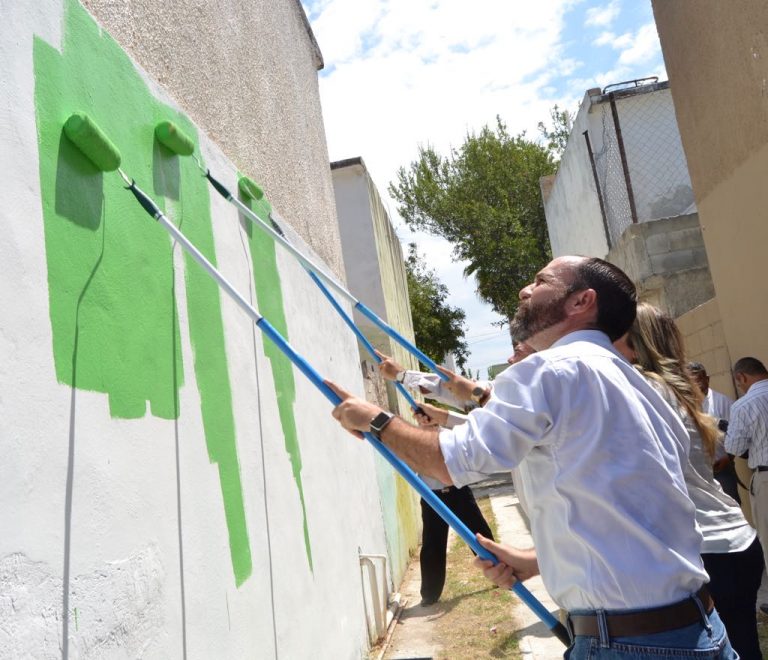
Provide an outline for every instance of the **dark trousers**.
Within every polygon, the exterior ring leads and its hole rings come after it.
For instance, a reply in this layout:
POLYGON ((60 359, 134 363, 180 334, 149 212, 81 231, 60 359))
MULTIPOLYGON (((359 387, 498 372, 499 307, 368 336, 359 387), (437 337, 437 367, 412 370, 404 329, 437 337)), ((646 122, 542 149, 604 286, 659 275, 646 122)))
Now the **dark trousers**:
POLYGON ((725 493, 732 497, 737 503, 741 503, 740 497, 738 493, 738 482, 737 477, 733 463, 731 461, 728 466, 719 472, 714 474, 714 478, 720 483, 725 493))
MULTIPOLYGON (((421 596, 424 601, 430 602, 439 600, 444 586, 446 569, 446 555, 448 532, 448 526, 422 498, 421 505, 423 526, 422 545, 420 556, 421 582, 421 596)), ((446 506, 474 533, 480 533, 488 538, 493 538, 491 531, 481 512, 469 487, 460 488, 450 487, 446 489, 433 491, 446 506)))
POLYGON ((763 571, 763 553, 759 541, 757 539, 744 551, 733 553, 711 554, 701 554, 705 568, 710 577, 709 589, 729 637, 732 646, 743 660, 760 660, 762 657, 759 644, 756 621, 756 602, 763 571))

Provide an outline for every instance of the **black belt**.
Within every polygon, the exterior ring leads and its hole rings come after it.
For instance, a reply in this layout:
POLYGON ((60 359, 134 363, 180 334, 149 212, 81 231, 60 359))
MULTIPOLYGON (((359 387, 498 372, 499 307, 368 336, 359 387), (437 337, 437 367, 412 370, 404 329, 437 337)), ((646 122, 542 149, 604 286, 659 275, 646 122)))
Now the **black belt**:
MULTIPOLYGON (((609 637, 632 637, 659 633, 687 626, 701 620, 702 616, 698 606, 692 597, 674 604, 633 613, 619 614, 609 614, 605 616, 609 637)), ((595 613, 586 615, 569 615, 569 622, 575 635, 599 637, 598 617, 595 613)), ((701 601, 708 615, 714 607, 714 603, 705 585, 699 591, 697 595, 701 601)))
POLYGON ((756 470, 754 471, 763 472, 768 471, 768 466, 760 465, 759 465, 754 468, 756 470))

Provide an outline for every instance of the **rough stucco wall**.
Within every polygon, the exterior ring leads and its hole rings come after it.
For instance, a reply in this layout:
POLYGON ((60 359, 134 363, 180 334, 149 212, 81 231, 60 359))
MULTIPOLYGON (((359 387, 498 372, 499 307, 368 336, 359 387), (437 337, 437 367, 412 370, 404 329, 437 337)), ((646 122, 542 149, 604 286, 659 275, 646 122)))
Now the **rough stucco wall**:
MULTIPOLYGON (((59 127, 73 109, 91 112, 119 143, 129 172, 186 232, 194 232, 236 288, 263 308, 279 309, 292 344, 325 376, 363 392, 355 341, 294 259, 249 235, 231 204, 209 193, 193 163, 153 149, 152 127, 165 112, 198 136, 203 161, 233 190, 237 168, 186 116, 165 91, 150 80, 73 0, 9 5, 0 26, 0 52, 5 66, 0 96, 0 177, 9 185, 0 218, 6 233, 0 245, 0 303, 5 311, 0 338, 0 441, 5 459, 0 467, 0 648, 11 657, 307 657, 358 657, 368 644, 357 550, 379 554, 386 548, 373 451, 349 438, 330 417, 329 403, 293 368, 286 369, 240 309, 217 291, 132 200, 116 173, 99 175, 74 153, 59 127), (67 345, 72 366, 99 365, 115 352, 124 363, 93 373, 87 387, 60 369, 67 345), (121 405, 126 395, 118 386, 160 384, 172 408, 148 406, 144 389, 131 397, 143 407, 121 405), (212 438, 221 431, 210 411, 231 415, 230 476, 212 438), (233 525, 229 502, 242 497, 242 529, 233 525), (158 247, 169 255, 164 279, 158 280, 158 247), (52 273, 53 265, 71 280, 74 297, 52 273), (146 307, 127 308, 132 288, 146 307), (138 350, 131 342, 145 335, 149 342, 138 350), (289 445, 289 425, 294 425, 296 446, 289 445), (61 332, 74 324, 75 342, 61 332), (156 317, 169 319, 161 328, 152 325, 156 317), (272 299, 266 300, 260 287, 265 281, 272 299), (258 275, 254 264, 272 260, 258 275), (102 205, 88 206, 94 193, 102 205), (251 561, 241 563, 245 547, 251 561)), ((289 225, 283 226, 291 240, 301 240, 289 225)))
POLYGON ((678 123, 688 162, 711 271, 730 355, 734 360, 749 354, 768 362, 768 309, 766 301, 764 269, 765 247, 768 243, 768 225, 765 221, 765 210, 768 206, 768 188, 765 184, 765 173, 768 169, 768 5, 760 0, 743 0, 736 5, 715 0, 683 0, 664 2, 654 0, 653 7, 674 99, 678 123))
POLYGON ((273 203, 338 276, 343 277, 344 270, 341 256, 317 78, 320 56, 298 0, 215 0, 209 3, 198 0, 124 0, 84 0, 84 4, 125 49, 181 104, 192 118, 242 171, 259 183, 273 203))

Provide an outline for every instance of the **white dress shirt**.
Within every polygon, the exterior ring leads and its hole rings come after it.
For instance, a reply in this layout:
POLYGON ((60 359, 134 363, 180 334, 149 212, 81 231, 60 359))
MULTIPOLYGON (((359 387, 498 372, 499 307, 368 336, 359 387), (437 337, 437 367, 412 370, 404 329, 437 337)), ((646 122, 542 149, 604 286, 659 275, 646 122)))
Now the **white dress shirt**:
POLYGON ((722 486, 714 478, 711 458, 704 448, 700 433, 693 420, 677 400, 673 392, 657 381, 649 379, 657 388, 665 399, 681 418, 690 437, 689 461, 685 464, 684 475, 689 495, 696 507, 696 521, 703 535, 701 554, 721 554, 746 550, 755 539, 756 533, 744 516, 740 505, 722 490, 722 486))
MULTIPOLYGON (((722 419, 728 421, 730 418, 730 410, 733 402, 730 398, 723 394, 714 390, 710 387, 702 403, 702 410, 716 419, 722 419)), ((722 439, 718 441, 716 446, 714 460, 718 460, 727 455, 722 439)))
POLYGON ((542 580, 555 601, 564 609, 625 609, 653 607, 678 601, 698 590, 708 580, 699 555, 702 537, 694 521, 695 508, 688 496, 681 466, 688 458, 689 437, 680 419, 648 381, 614 350, 605 333, 589 330, 571 333, 546 350, 532 355, 497 376, 490 402, 470 414, 467 424, 440 433, 440 446, 451 477, 458 486, 484 475, 520 466, 520 484, 527 502, 542 580))
POLYGON ((749 450, 748 466, 754 470, 757 466, 768 466, 768 380, 761 380, 752 384, 745 395, 732 404, 730 413, 731 417, 725 441, 725 447, 728 452, 735 455, 740 455, 749 450))

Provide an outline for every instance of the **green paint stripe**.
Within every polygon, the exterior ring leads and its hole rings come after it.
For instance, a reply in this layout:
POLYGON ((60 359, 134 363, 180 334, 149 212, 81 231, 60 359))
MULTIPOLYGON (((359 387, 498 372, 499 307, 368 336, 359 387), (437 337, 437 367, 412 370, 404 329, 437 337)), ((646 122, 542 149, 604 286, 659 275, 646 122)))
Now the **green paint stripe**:
MULTIPOLYGON (((301 474, 302 462, 294 414, 295 390, 293 366, 289 359, 270 341, 262 336, 264 351, 271 365, 280 419, 284 437, 284 444, 291 464, 293 477, 297 488, 303 516, 303 532, 306 555, 311 571, 313 567, 311 547, 301 474)), ((254 283, 259 311, 280 334, 288 340, 288 328, 285 315, 281 285, 277 264, 274 240, 264 232, 246 222, 253 268, 254 283)), ((270 207, 269 203, 265 198, 259 201, 248 199, 241 200, 268 223, 270 207)))
MULTIPOLYGON (((168 198, 186 233, 209 258, 215 260, 208 187, 190 159, 175 158, 155 141, 154 127, 161 121, 171 120, 196 140, 196 129, 189 119, 155 99, 129 57, 75 0, 66 0, 61 52, 37 37, 34 41, 35 100, 54 363, 58 380, 75 388, 107 393, 111 415, 116 418, 141 418, 148 412, 165 419, 178 418, 178 392, 183 380, 171 241, 165 231, 149 219, 115 174, 102 174, 61 134, 64 122, 74 111, 85 111, 121 150, 122 166, 146 190, 152 182, 152 194, 163 209, 168 198)), ((185 262, 190 337, 208 455, 218 466, 234 576, 238 586, 253 572, 236 443, 233 408, 218 287, 189 259, 185 262)))

